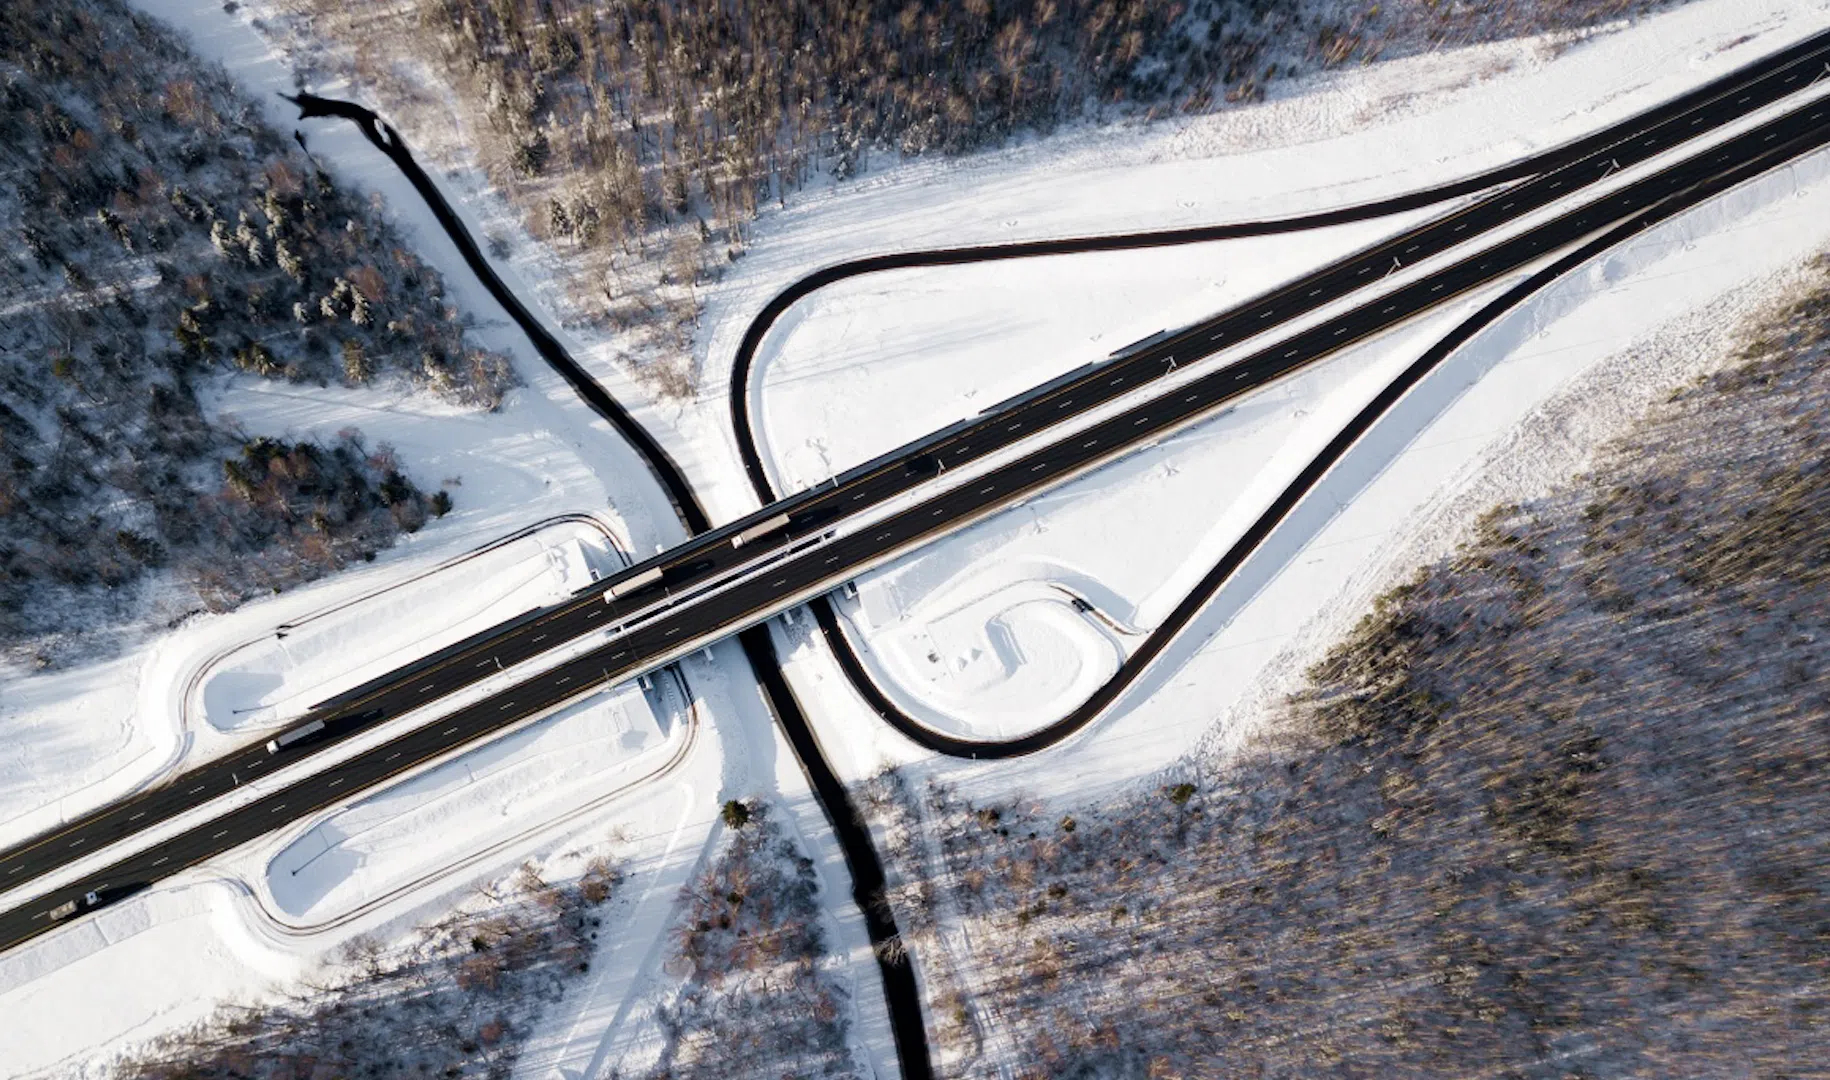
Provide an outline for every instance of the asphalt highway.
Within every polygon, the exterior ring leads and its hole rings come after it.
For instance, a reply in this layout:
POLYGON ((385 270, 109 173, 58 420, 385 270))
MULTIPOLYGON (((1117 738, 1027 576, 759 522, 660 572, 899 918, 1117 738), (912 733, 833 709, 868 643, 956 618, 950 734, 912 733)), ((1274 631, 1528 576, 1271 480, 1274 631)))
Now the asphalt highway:
MULTIPOLYGON (((1663 120, 1612 153, 1605 169, 1596 160, 1543 176, 1361 255, 1243 308, 1058 387, 922 441, 612 578, 579 599, 454 647, 431 660, 325 706, 325 743, 439 697, 585 633, 642 617, 607 645, 342 764, 320 772, 0 917, 0 949, 49 929, 48 909, 99 886, 113 889, 165 876, 591 689, 652 668, 714 635, 732 633, 945 532, 1086 470, 1215 410, 1234 397, 1595 233, 1693 192, 1739 180, 1823 144, 1830 106, 1799 109, 1696 159, 1676 165, 1277 345, 986 474, 977 481, 911 507, 860 533, 822 541, 819 536, 858 507, 875 506, 927 480, 936 467, 965 464, 1204 356, 1352 290, 1391 263, 1439 252, 1634 160, 1712 125, 1686 113, 1663 120), (691 603, 665 606, 662 596, 753 562, 762 553, 778 559, 691 603), (610 606, 599 598, 604 588, 652 568, 663 569, 664 581, 610 606), (738 548, 729 544, 732 534, 777 514, 788 514, 787 528, 738 548), (809 545, 783 556, 787 543, 809 545), (1501 215, 1489 225, 1476 213, 1501 215)), ((273 755, 255 746, 0 855, 0 888, 27 881, 174 814, 210 800, 313 748, 305 745, 273 755)), ((1807 82, 1822 65, 1821 53, 1806 54, 1815 67, 1776 70, 1703 108, 1744 111, 1807 82)))
POLYGON ((750 322, 735 354, 729 391, 732 420, 741 458, 760 501, 766 504, 778 499, 758 450, 751 420, 752 399, 757 389, 748 385, 754 357, 768 331, 784 313, 812 293, 842 280, 888 270, 970 264, 1054 255, 1153 248, 1244 237, 1281 234, 1370 219, 1434 205, 1607 155, 1663 122, 1682 117, 1687 124, 1697 109, 1728 96, 1740 107, 1742 89, 1779 71, 1784 82, 1769 82, 1767 86, 1792 85, 1823 73, 1814 69, 1825 57, 1825 35, 1820 34, 1766 57, 1710 83, 1589 135, 1486 171, 1437 186, 1371 202, 1282 218, 1170 229, 890 253, 851 260, 818 269, 774 296, 750 322))

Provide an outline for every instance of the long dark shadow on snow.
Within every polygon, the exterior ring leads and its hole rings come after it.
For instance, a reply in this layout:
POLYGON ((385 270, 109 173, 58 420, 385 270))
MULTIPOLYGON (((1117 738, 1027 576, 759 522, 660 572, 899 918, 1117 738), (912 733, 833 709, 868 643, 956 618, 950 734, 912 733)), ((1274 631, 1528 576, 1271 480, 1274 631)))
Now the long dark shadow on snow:
MULTIPOLYGON (((894 922, 881 898, 885 880, 881 863, 843 785, 823 757, 812 729, 785 679, 765 626, 747 630, 739 637, 772 714, 781 725, 818 800, 837 836, 852 880, 852 898, 861 911, 880 970, 899 1063, 905 1080, 927 1080, 932 1074, 918 988, 894 922)), ((284 96, 299 107, 301 118, 340 117, 356 123, 368 140, 391 159, 416 189, 483 284, 523 330, 543 359, 564 377, 573 389, 637 449, 669 498, 689 533, 701 533, 712 526, 685 476, 655 439, 598 385, 528 311, 489 266, 475 242, 432 181, 414 159, 395 129, 370 110, 356 104, 304 93, 284 96)))

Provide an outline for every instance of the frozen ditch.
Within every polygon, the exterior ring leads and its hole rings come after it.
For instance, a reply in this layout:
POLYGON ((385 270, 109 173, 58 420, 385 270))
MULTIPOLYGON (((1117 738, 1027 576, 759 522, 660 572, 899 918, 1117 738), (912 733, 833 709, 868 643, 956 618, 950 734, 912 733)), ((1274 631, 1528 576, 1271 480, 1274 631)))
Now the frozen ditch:
POLYGON ((290 623, 220 654, 197 678, 185 700, 186 711, 221 733, 275 727, 306 712, 313 704, 536 607, 560 600, 622 564, 609 533, 593 519, 569 518, 536 527, 524 535, 460 556, 424 573, 290 623))
POLYGON ((688 749, 694 725, 692 708, 675 676, 670 672, 609 688, 505 738, 499 739, 303 825, 267 864, 259 883, 263 901, 284 925, 315 930, 336 923, 443 874, 493 855, 496 849, 596 807, 666 772, 688 749))

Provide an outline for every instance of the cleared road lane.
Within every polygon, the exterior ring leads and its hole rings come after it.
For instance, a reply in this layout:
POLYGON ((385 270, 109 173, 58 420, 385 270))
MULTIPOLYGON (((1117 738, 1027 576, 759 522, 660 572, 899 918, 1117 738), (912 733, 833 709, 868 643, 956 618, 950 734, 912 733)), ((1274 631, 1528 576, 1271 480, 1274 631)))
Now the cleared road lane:
MULTIPOLYGON (((701 644, 709 635, 725 635, 917 544, 1217 408, 1226 400, 1498 276, 1702 181, 1795 156, 1821 143, 1826 110, 1806 108, 1495 247, 1181 389, 987 475, 980 482, 887 519, 875 528, 781 559, 768 576, 751 578, 699 601, 670 608, 610 644, 529 683, 459 712, 434 729, 410 732, 353 761, 291 784, 279 793, 0 918, 0 948, 47 929, 46 910, 99 884, 114 886, 163 875, 200 860, 572 696, 579 686, 627 677, 701 644)), ((967 461, 1008 446, 1010 423, 1040 411, 1083 412, 1168 369, 1192 331, 1102 368, 1099 377, 1051 391, 974 425, 930 438, 889 460, 871 464, 617 576, 577 600, 474 639, 327 707, 325 742, 473 683, 497 664, 507 667, 654 603, 659 592, 686 587, 830 527, 854 502, 872 506, 907 492, 940 464, 967 461), (607 606, 598 595, 608 586, 659 568, 662 581, 607 606), (784 512, 790 520, 784 532, 735 548, 730 537, 784 512)), ((282 760, 258 746, 0 855, 0 885, 16 885, 233 789, 282 760)), ((1208 324, 1203 337, 1246 317, 1269 324, 1294 318, 1336 290, 1354 289, 1353 260, 1317 274, 1298 297, 1288 289, 1208 324)), ((1461 236, 1451 218, 1401 238, 1423 250, 1430 228, 1461 236)), ((1762 77, 1783 87, 1801 82, 1802 74, 1783 67, 1762 77)), ((1517 212, 1529 183, 1504 194, 1517 212)))

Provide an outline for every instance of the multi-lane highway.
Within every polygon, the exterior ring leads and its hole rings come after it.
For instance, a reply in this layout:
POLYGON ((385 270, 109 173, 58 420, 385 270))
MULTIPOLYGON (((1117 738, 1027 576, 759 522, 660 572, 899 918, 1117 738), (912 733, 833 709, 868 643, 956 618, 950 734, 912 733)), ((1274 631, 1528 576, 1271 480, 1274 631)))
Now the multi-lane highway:
MULTIPOLYGON (((1627 163, 1629 158, 1614 158, 1615 149, 1676 118, 1689 125, 1704 111, 1723 107, 1746 110, 1777 88, 1794 88, 1823 76, 1830 51, 1827 32, 1805 39, 1691 91, 1593 133, 1472 176, 1383 199, 1287 217, 1182 228, 898 252, 863 257, 819 268, 775 295, 749 323, 735 353, 729 391, 730 411, 741 457, 759 500, 767 505, 777 499, 754 434, 751 410, 758 388, 750 385, 754 359, 765 337, 782 315, 814 292, 844 280, 892 270, 974 264, 1058 255, 1145 249, 1296 232, 1377 218, 1428 207, 1591 160, 1627 163)), ((1631 161, 1644 158, 1629 151, 1631 161)))
MULTIPOLYGON (((626 627, 616 638, 521 684, 296 782, 0 917, 0 948, 47 929, 46 910, 91 889, 155 879, 228 848, 607 682, 629 677, 834 586, 853 575, 1205 415, 1236 396, 1540 259, 1601 229, 1731 184, 1823 144, 1830 105, 1801 108, 1698 157, 1676 164, 1246 358, 988 471, 970 483, 915 502, 910 495, 940 467, 964 466, 1151 382, 1173 368, 1292 320, 1353 291, 1389 267, 1435 255, 1629 164, 1773 100, 1811 79, 1822 66, 1823 43, 1696 106, 1717 118, 1681 112, 1648 126, 1602 160, 1586 159, 1513 188, 1325 270, 1257 302, 885 457, 627 571, 573 601, 472 640, 334 701, 320 711, 329 741, 448 694, 564 642, 616 625, 626 627), (859 531, 843 530, 863 508, 878 510, 895 498, 910 503, 859 531), (606 604, 603 589, 652 576, 660 579, 606 604), (754 535, 739 548, 731 540, 745 531, 754 535)), ((0 854, 0 888, 31 879, 223 793, 311 750, 307 745, 273 754, 257 746, 0 854)))

